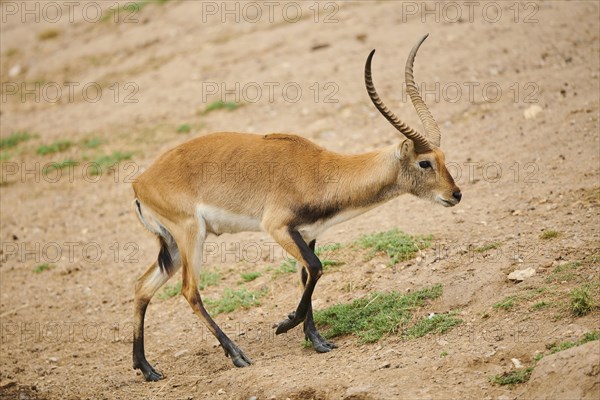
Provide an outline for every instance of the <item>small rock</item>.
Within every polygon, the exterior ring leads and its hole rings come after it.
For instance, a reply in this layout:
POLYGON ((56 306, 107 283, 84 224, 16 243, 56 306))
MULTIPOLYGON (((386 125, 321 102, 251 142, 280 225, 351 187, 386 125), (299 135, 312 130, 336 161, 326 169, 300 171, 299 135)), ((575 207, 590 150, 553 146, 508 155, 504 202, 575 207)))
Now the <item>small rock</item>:
POLYGON ((520 282, 530 277, 534 276, 536 272, 535 269, 530 267, 524 270, 519 270, 511 272, 508 276, 508 279, 511 280, 515 281, 520 282))
POLYGON ((220 389, 217 391, 217 395, 225 395, 226 393, 224 389, 220 389))
POLYGON ((9 75, 10 77, 14 77, 20 74, 22 69, 20 65, 18 64, 15 65, 9 69, 9 75))
POLYGON ((179 351, 174 354, 174 357, 178 359, 179 358, 188 353, 189 351, 188 349, 184 349, 179 351))
POLYGON ((59 359, 56 357, 50 357, 49 356, 48 361, 52 363, 57 363, 59 359))
POLYGON ((511 361, 513 364, 515 368, 519 369, 523 368, 523 366, 521 362, 517 359, 516 358, 512 358, 511 361))
POLYGON ((537 115, 543 111, 543 110, 539 105, 535 104, 526 109, 523 114, 526 120, 527 119, 534 119, 537 115))
POLYGON ((486 357, 488 358, 493 356, 498 352, 495 349, 492 349, 491 351, 485 354, 485 358, 486 357))
POLYGON ((379 366, 379 370, 380 369, 390 368, 391 364, 390 362, 386 362, 382 364, 379 366))
POLYGON ((249 400, 258 400, 257 396, 252 396, 247 399, 249 400))

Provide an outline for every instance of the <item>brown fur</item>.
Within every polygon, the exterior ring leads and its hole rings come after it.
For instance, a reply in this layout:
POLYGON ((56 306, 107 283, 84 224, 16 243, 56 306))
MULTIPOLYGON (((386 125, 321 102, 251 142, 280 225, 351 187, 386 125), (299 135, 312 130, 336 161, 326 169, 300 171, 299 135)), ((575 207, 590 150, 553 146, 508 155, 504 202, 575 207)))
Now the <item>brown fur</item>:
POLYGON ((264 228, 276 224, 286 224, 293 216, 291 210, 298 204, 324 208, 334 206, 340 209, 367 207, 384 202, 402 193, 411 193, 420 197, 432 199, 438 194, 450 200, 453 192, 459 190, 444 165, 444 156, 440 149, 417 155, 412 149, 412 142, 406 140, 401 145, 359 155, 343 155, 331 152, 299 136, 278 134, 260 135, 233 133, 216 133, 192 140, 167 152, 136 180, 133 186, 137 198, 161 216, 175 223, 194 214, 195 206, 200 203, 216 206, 236 214, 261 218, 264 228), (423 171, 416 164, 422 160, 429 160, 434 167, 432 171, 423 171))

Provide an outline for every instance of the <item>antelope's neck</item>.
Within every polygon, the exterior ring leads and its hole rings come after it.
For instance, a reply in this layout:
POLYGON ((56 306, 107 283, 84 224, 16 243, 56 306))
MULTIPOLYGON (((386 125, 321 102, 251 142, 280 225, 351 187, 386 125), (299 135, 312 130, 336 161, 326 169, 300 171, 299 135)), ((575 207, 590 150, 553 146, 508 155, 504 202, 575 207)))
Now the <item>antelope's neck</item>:
POLYGON ((355 155, 335 155, 332 159, 332 164, 335 172, 331 175, 332 181, 327 186, 327 198, 345 209, 362 208, 371 208, 395 197, 402 193, 397 180, 400 165, 395 156, 396 145, 376 151, 355 155))

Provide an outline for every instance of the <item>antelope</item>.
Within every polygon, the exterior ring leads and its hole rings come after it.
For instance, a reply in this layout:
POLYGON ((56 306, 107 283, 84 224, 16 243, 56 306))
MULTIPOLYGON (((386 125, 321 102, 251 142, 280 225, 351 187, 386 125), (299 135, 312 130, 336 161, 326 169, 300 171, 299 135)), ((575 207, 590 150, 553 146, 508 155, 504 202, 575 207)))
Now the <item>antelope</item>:
POLYGON ((203 247, 207 235, 261 230, 267 233, 301 265, 302 296, 296 309, 277 325, 275 334, 282 334, 302 323, 305 335, 318 353, 327 353, 338 346, 322 338, 315 326, 311 298, 317 282, 322 274, 322 265, 315 253, 316 239, 325 229, 359 215, 406 192, 451 208, 461 201, 461 193, 445 165, 445 157, 440 147, 440 130, 419 93, 413 78, 413 64, 417 51, 428 35, 424 35, 411 51, 404 68, 407 91, 425 130, 423 135, 402 121, 381 101, 372 80, 371 63, 375 50, 371 51, 366 61, 364 76, 368 94, 377 109, 396 129, 400 135, 399 143, 378 150, 356 155, 344 155, 329 151, 300 136, 276 133, 263 135, 228 132, 214 133, 193 139, 166 152, 135 180, 133 188, 135 194, 134 208, 140 221, 159 241, 160 249, 157 259, 137 281, 135 287, 134 312, 133 368, 140 369, 147 381, 156 381, 164 377, 146 360, 144 348, 144 320, 147 307, 155 292, 181 268, 182 272, 181 292, 193 310, 217 339, 236 367, 247 367, 253 362, 218 326, 204 307, 198 287, 203 247), (245 168, 254 172, 242 177, 239 168, 245 168))

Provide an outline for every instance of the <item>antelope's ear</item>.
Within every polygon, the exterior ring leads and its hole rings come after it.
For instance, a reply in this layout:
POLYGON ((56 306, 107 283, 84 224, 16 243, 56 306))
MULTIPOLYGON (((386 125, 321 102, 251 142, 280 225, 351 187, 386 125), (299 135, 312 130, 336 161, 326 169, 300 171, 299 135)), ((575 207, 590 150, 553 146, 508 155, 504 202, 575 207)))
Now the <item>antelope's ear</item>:
POLYGON ((414 151, 414 145, 412 141, 408 139, 405 139, 404 141, 399 144, 397 149, 396 152, 396 157, 399 159, 403 159, 409 157, 414 151))

